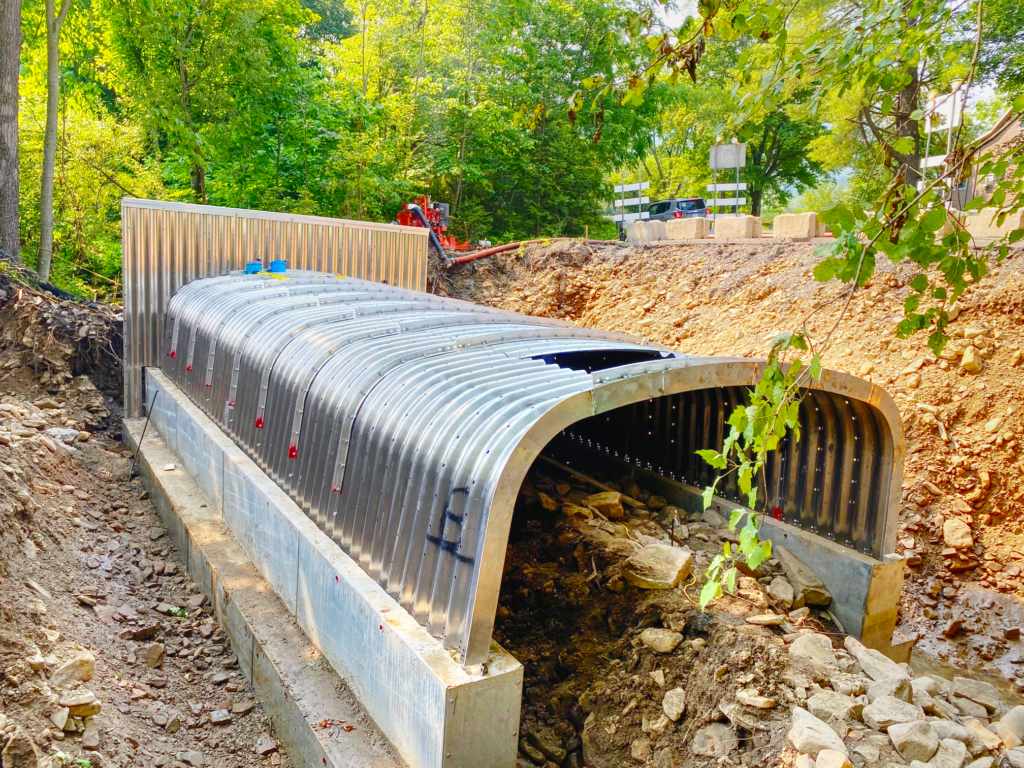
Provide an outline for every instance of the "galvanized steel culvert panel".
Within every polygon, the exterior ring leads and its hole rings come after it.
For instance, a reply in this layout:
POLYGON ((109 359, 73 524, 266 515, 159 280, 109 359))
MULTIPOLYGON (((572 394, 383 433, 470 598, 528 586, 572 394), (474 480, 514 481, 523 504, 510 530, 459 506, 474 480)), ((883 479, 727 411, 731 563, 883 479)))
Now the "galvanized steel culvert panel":
MULTIPOLYGON (((553 439, 561 449, 598 450, 693 485, 707 484, 711 475, 693 451, 721 445, 725 418, 759 376, 764 363, 743 359, 690 357, 619 334, 577 328, 563 322, 525 316, 368 281, 297 270, 281 276, 231 274, 190 282, 171 299, 164 327, 164 369, 168 376, 286 491, 312 520, 422 623, 471 665, 487 659, 511 516, 519 486, 538 453, 553 439)), ((878 558, 893 549, 904 445, 895 406, 884 392, 863 380, 827 371, 802 407, 803 440, 785 444, 769 467, 762 500, 785 521, 830 537, 878 558)))

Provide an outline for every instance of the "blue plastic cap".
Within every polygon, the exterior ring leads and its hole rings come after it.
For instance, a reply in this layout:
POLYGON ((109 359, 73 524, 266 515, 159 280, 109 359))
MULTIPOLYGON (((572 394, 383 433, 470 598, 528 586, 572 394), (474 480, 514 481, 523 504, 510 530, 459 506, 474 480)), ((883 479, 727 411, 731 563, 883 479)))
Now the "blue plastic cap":
POLYGON ((286 271, 287 265, 285 260, 274 260, 270 262, 269 272, 274 273, 282 273, 286 271))
POLYGON ((263 267, 262 262, 258 261, 252 261, 246 263, 245 268, 245 274, 255 274, 261 271, 263 267))

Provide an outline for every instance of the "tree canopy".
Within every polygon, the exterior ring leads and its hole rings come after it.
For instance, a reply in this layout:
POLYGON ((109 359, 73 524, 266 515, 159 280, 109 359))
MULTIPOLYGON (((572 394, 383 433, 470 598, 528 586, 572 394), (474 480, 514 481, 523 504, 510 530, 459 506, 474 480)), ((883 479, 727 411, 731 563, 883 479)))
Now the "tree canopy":
MULTIPOLYGON (((972 71, 972 89, 996 95, 974 105, 977 128, 1020 94, 1024 21, 1018 3, 1002 0, 956 6, 932 0, 822 2, 818 0, 701 0, 698 16, 668 29, 659 3, 631 0, 513 0, 501 3, 448 0, 72 0, 60 34, 60 91, 54 176, 54 280, 75 291, 116 296, 119 276, 119 199, 130 196, 387 221, 412 197, 425 193, 451 204, 453 227, 460 238, 506 240, 524 237, 615 233, 606 214, 613 182, 634 181, 638 172, 652 182, 651 197, 702 195, 712 176, 706 157, 713 142, 736 137, 748 143, 748 210, 768 216, 811 199, 875 200, 897 179, 914 185, 924 150, 923 112, 928 89, 945 90, 972 71), (976 51, 974 33, 980 16, 985 30, 976 51)), ((20 68, 20 243, 27 262, 38 249, 40 193, 47 105, 45 0, 23 0, 20 68)))

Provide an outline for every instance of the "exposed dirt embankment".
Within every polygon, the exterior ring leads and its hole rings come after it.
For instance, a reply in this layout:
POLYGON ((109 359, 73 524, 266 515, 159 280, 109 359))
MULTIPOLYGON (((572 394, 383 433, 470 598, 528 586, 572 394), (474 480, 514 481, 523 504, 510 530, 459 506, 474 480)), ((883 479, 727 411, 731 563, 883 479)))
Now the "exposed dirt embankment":
POLYGON ((139 480, 129 481, 131 460, 119 441, 116 394, 120 388, 120 322, 114 308, 63 301, 12 282, 0 271, 0 766, 15 768, 174 766, 288 766, 252 689, 239 670, 237 657, 186 572, 139 480))
MULTIPOLYGON (((1020 629, 1024 621, 1018 601, 1024 596, 1024 462, 1021 454, 1024 384, 1024 253, 1017 251, 959 301, 959 315, 950 328, 954 338, 939 360, 928 351, 923 334, 900 340, 895 335, 913 269, 882 262, 870 284, 856 294, 825 358, 825 366, 865 377, 889 390, 899 407, 906 435, 907 455, 898 552, 908 555, 911 567, 903 604, 901 631, 921 637, 920 647, 953 664, 996 672, 1022 683, 1020 629), (964 351, 981 367, 976 374, 963 368, 964 351)), ((503 254, 445 271, 434 289, 456 297, 529 314, 561 318, 588 327, 629 332, 692 354, 765 356, 769 340, 779 331, 796 330, 811 309, 841 294, 840 283, 818 284, 811 275, 818 258, 809 244, 720 245, 714 244, 619 249, 562 243, 503 254)), ((834 302, 815 315, 808 327, 821 334, 835 322, 841 302, 834 302)))

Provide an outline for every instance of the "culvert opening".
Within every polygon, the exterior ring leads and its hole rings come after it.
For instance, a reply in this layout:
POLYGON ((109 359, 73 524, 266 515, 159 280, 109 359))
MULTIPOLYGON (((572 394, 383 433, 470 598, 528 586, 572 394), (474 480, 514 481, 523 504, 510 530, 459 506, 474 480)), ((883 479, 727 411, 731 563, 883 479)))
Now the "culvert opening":
MULTIPOLYGON (((694 452, 722 446, 732 408, 748 403, 745 387, 722 387, 655 398, 592 416, 567 427, 550 441, 527 473, 514 508, 493 637, 525 665, 520 754, 526 760, 570 766, 613 766, 639 764, 680 767, 718 765, 723 756, 745 765, 775 765, 782 746, 776 721, 787 719, 795 688, 785 683, 786 650, 777 630, 748 623, 746 618, 771 612, 768 594, 774 580, 786 578, 781 564, 773 559, 739 578, 737 592, 705 612, 698 605, 705 572, 726 541, 736 546, 739 537, 703 510, 699 492, 713 480, 713 470, 694 452)), ((800 409, 801 440, 784 445, 767 469, 759 503, 777 518, 865 552, 873 551, 881 534, 876 517, 884 508, 890 470, 885 453, 892 449, 880 415, 840 395, 811 391, 800 409)), ((787 630, 838 631, 830 614, 820 607, 789 606, 798 612, 785 618, 787 630)), ((744 502, 733 483, 719 486, 722 502, 744 502)))
MULTIPOLYGON (((698 609, 698 594, 708 562, 734 534, 704 522, 699 512, 687 513, 640 485, 636 471, 624 464, 576 462, 573 469, 613 490, 609 493, 547 461, 567 459, 550 448, 534 464, 521 488, 513 516, 493 637, 524 665, 520 757, 537 765, 594 766, 651 765, 681 767, 718 765, 725 755, 746 765, 775 765, 782 746, 775 721, 787 718, 792 693, 784 684, 785 646, 770 629, 744 623, 748 611, 768 611, 763 591, 782 571, 778 564, 764 565, 754 577, 741 577, 739 595, 706 612, 698 609), (640 579, 631 567, 639 553, 668 548, 689 566, 671 588, 673 565, 658 577, 667 579, 656 588, 649 571, 640 579), (735 692, 748 689, 773 706, 763 709, 735 708, 735 692), (615 498, 622 492, 641 504, 634 507, 615 498)), ((816 611, 803 620, 803 626, 833 629, 816 611)))

